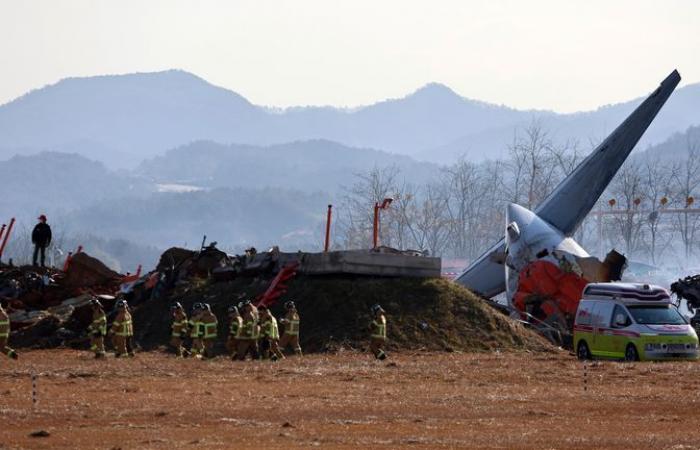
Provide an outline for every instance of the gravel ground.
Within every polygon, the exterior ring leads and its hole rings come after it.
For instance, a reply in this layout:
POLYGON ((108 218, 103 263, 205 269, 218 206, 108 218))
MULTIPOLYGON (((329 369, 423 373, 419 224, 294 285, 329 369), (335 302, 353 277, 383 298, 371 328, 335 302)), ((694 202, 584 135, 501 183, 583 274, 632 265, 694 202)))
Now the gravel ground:
POLYGON ((319 354, 275 363, 263 362, 234 363, 222 357, 211 361, 179 360, 160 352, 142 353, 133 359, 93 360, 89 354, 71 350, 43 350, 22 353, 20 361, 0 360, 0 449, 29 448, 166 449, 177 448, 284 448, 301 447, 344 448, 569 448, 700 449, 697 427, 700 422, 700 364, 688 362, 664 364, 599 362, 588 364, 585 387, 583 365, 567 353, 396 353, 386 362, 373 361, 368 355, 348 352, 330 355, 319 354), (31 407, 31 372, 37 373, 38 403, 31 407))

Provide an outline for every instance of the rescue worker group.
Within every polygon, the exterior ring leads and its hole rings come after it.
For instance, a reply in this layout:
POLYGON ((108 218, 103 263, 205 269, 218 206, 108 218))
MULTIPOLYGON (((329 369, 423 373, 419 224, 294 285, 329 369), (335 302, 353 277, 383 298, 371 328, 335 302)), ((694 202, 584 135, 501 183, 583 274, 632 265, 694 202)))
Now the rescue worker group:
MULTIPOLYGON (((295 355, 302 356, 300 341, 300 317, 294 302, 290 300, 284 304, 285 314, 279 321, 284 330, 280 335, 278 321, 266 306, 256 307, 251 301, 247 300, 228 307, 228 334, 225 346, 230 359, 241 362, 248 358, 275 361, 285 358, 284 351, 291 347, 295 355)), ((194 303, 189 318, 182 304, 175 302, 171 307, 172 319, 170 344, 178 358, 190 357, 202 359, 215 357, 214 344, 218 336, 218 320, 208 303, 194 303)), ((92 320, 87 329, 90 340, 90 349, 98 359, 106 357, 105 338, 110 337, 117 358, 135 356, 133 339, 134 329, 130 308, 125 300, 118 300, 115 305, 116 315, 109 329, 105 310, 99 299, 93 298, 90 302, 92 320)), ((369 324, 371 353, 380 361, 387 358, 385 350, 387 324, 384 310, 379 304, 371 306, 372 319, 369 324)), ((0 350, 13 360, 18 358, 17 352, 9 347, 10 325, 9 317, 0 304, 0 350)))

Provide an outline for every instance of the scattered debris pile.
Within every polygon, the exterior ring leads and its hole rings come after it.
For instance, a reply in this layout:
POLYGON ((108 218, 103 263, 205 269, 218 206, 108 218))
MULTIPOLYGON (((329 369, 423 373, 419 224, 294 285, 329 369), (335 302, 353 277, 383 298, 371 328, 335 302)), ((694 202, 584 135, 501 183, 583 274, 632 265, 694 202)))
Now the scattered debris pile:
POLYGON ((83 251, 71 257, 69 266, 64 278, 64 285, 69 288, 75 288, 79 289, 94 288, 101 290, 119 285, 123 276, 111 270, 99 260, 90 256, 83 251))
POLYGON ((48 268, 39 268, 28 266, 16 267, 9 265, 0 265, 0 300, 6 307, 9 313, 13 331, 12 340, 18 346, 54 346, 79 335, 90 320, 90 314, 87 307, 91 298, 97 296, 101 298, 107 308, 112 308, 115 298, 112 294, 119 291, 123 276, 109 269, 100 261, 82 252, 72 256, 70 266, 65 271, 48 268))
POLYGON ((691 323, 696 329, 700 329, 700 275, 696 275, 686 277, 671 284, 671 292, 675 294, 679 301, 685 300, 688 311, 692 314, 691 323))

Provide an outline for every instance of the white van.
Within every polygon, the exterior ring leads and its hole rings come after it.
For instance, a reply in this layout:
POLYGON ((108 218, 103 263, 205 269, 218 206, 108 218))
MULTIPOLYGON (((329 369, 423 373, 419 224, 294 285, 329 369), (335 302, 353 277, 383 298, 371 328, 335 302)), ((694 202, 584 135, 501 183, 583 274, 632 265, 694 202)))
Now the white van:
POLYGON ((615 283, 591 283, 586 286, 577 310, 574 327, 574 348, 579 359, 589 359, 593 357, 624 359, 629 361, 644 360, 698 359, 698 338, 695 331, 672 303, 668 291, 657 285, 615 283))

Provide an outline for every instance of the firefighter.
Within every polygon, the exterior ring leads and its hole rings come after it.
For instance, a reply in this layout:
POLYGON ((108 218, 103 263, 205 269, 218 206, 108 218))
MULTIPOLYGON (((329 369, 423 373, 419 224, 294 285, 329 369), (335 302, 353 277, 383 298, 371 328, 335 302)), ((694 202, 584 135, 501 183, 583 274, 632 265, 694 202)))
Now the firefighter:
POLYGON ((184 339, 187 335, 188 329, 188 319, 183 306, 179 302, 175 302, 171 307, 172 319, 171 345, 175 350, 177 356, 182 357, 187 356, 188 352, 184 347, 184 339))
POLYGON ((94 354, 96 359, 105 357, 104 337, 107 335, 107 320, 105 312, 100 302, 97 298, 93 298, 90 302, 92 313, 92 321, 88 327, 88 333, 90 337, 90 349, 94 354))
POLYGON ((238 340, 237 347, 236 359, 241 361, 246 359, 246 356, 250 353, 253 359, 257 359, 259 353, 257 336, 259 335, 259 329, 258 320, 254 312, 254 307, 250 301, 246 300, 242 305, 242 317, 243 327, 238 340))
POLYGON ((211 310, 211 305, 204 303, 200 321, 201 320, 203 331, 203 340, 204 352, 203 356, 209 358, 213 357, 213 348, 217 336, 218 320, 215 314, 211 310))
POLYGON ((5 310, 3 309, 0 303, 0 351, 9 357, 13 359, 17 359, 18 355, 16 351, 12 349, 8 346, 8 342, 11 330, 9 317, 5 310))
POLYGON ((385 312, 379 304, 376 304, 371 307, 371 311, 373 316, 372 320, 369 325, 369 328, 371 333, 370 346, 370 350, 378 360, 385 360, 387 356, 384 350, 384 348, 386 341, 386 319, 384 314, 385 312))
POLYGON ((279 347, 283 352, 288 346, 292 347, 296 355, 302 356, 302 351, 299 340, 300 318, 295 305, 294 301, 287 301, 284 306, 285 306, 286 314, 279 322, 284 325, 284 332, 279 342, 279 347))
POLYGON ((204 336, 203 325, 201 318, 203 314, 204 308, 203 304, 198 302, 194 304, 189 323, 191 344, 190 354, 196 358, 201 358, 204 351, 203 336, 204 336))
POLYGON ((239 311, 239 308, 233 305, 228 308, 229 317, 230 321, 229 334, 227 339, 226 348, 230 356, 235 359, 239 339, 240 339, 243 329, 243 320, 239 311))
POLYGON ((261 353, 261 342, 260 338, 261 336, 261 332, 260 317, 259 308, 249 300, 247 303, 247 307, 250 311, 253 318, 253 342, 251 348, 251 354, 253 359, 260 359, 261 353))
POLYGON ((115 357, 120 357, 126 355, 134 357, 133 349, 131 345, 131 341, 133 337, 133 326, 132 317, 127 304, 126 300, 118 300, 116 306, 117 314, 112 324, 110 331, 113 336, 112 341, 115 348, 115 357))
POLYGON ((279 348, 279 331, 277 321, 270 311, 266 306, 259 306, 260 316, 260 320, 262 332, 262 339, 266 342, 265 349, 263 356, 264 359, 270 358, 273 362, 285 358, 279 348))

